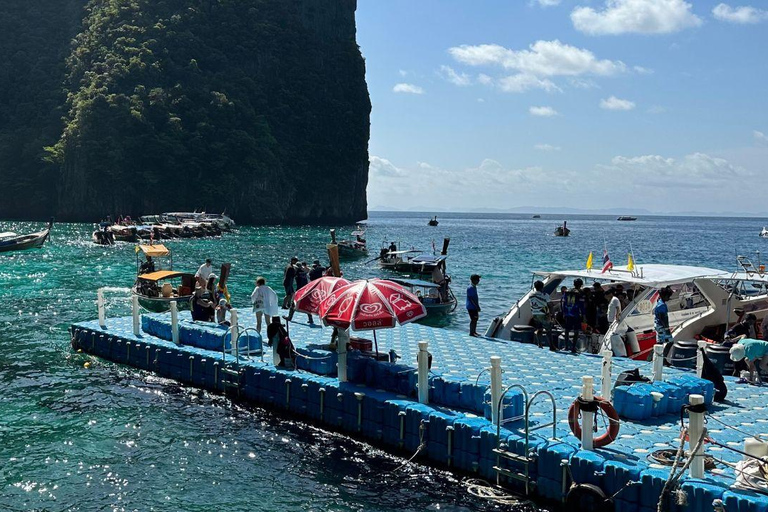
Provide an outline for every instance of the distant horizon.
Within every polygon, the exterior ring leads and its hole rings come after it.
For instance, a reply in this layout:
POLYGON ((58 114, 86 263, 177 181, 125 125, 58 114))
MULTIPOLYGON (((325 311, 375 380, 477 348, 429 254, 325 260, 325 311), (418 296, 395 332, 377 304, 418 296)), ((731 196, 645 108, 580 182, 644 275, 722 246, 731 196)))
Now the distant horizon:
POLYGON ((441 209, 435 209, 429 210, 417 208, 393 208, 380 206, 368 208, 368 213, 398 213, 421 214, 432 216, 442 214, 486 214, 491 215, 495 214, 504 215, 549 215, 603 216, 610 217, 622 216, 645 217, 701 217, 734 218, 762 218, 768 220, 768 213, 726 212, 698 212, 694 211, 684 212, 669 212, 639 211, 630 209, 622 210, 615 208, 590 210, 586 209, 547 207, 536 208, 532 207, 519 207, 507 209, 478 208, 466 210, 459 209, 455 210, 441 209))

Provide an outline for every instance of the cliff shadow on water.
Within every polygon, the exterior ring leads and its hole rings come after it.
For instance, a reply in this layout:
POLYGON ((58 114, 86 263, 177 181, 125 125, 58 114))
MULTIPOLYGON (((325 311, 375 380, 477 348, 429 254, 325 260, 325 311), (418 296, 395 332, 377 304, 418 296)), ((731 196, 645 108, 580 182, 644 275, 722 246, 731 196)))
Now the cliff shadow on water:
MULTIPOLYGON (((355 0, 308 0, 287 2, 279 0, 92 0, 86 4, 73 0, 69 4, 70 24, 62 25, 59 39, 46 41, 46 59, 33 54, 10 64, 13 70, 36 57, 38 70, 16 78, 20 89, 43 73, 46 91, 29 97, 30 106, 46 114, 40 122, 47 127, 43 139, 23 135, 33 120, 18 117, 0 126, 0 155, 10 155, 0 163, 0 178, 14 186, 14 196, 25 198, 0 207, 0 216, 36 218, 53 213, 63 220, 92 221, 107 215, 136 214, 175 210, 227 211, 240 223, 298 223, 349 222, 365 218, 370 108, 363 59, 356 41, 355 0)), ((20 32, 31 31, 35 14, 19 5, 1 8, 25 16, 26 26, 8 27, 20 32)), ((13 34, 5 33, 0 42, 6 49, 13 34)), ((40 17, 52 17, 55 13, 37 9, 40 17)), ((36 35, 29 44, 44 45, 36 35)))

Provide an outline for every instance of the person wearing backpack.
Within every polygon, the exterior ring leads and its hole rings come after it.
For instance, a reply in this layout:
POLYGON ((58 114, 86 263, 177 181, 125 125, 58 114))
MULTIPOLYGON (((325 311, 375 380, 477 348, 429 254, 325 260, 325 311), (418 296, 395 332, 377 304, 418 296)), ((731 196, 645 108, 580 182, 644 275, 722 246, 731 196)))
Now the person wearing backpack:
POLYGON ((273 316, 271 322, 267 328, 267 332, 268 346, 272 347, 275 343, 277 346, 277 352, 279 359, 278 367, 286 367, 286 360, 291 359, 292 343, 285 328, 282 324, 279 316, 273 316))
POLYGON ((583 282, 580 278, 574 280, 574 286, 564 294, 561 300, 561 308, 564 318, 564 326, 565 348, 567 351, 570 345, 570 351, 574 354, 578 352, 578 341, 581 330, 583 320, 585 316, 585 299, 582 290, 583 282), (572 331, 574 335, 573 342, 570 343, 570 334, 572 331))

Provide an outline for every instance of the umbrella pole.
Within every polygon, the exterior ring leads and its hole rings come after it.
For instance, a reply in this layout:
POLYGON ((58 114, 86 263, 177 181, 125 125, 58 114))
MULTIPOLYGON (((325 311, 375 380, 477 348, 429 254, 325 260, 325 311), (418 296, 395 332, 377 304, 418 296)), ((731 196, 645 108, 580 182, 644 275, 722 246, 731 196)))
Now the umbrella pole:
POLYGON ((376 357, 377 362, 378 360, 378 347, 376 335, 376 331, 374 328, 373 332, 375 349, 376 357))

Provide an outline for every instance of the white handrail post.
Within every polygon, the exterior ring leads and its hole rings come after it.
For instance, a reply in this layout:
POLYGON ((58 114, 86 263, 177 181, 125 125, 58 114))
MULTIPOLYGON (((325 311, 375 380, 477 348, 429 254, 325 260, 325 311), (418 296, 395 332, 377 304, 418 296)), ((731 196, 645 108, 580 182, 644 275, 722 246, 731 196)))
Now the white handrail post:
POLYGON ((491 390, 491 419, 493 425, 499 425, 501 419, 499 413, 499 403, 501 399, 502 387, 502 379, 501 356, 491 356, 490 360, 491 364, 490 370, 491 390))
POLYGON ((233 352, 236 358, 239 358, 239 334, 238 317, 237 310, 233 307, 230 311, 231 321, 230 319, 231 339, 231 344, 233 352))
POLYGON ((707 345, 707 342, 703 340, 699 340, 697 344, 698 348, 697 351, 696 364, 696 368, 697 376, 700 377, 702 376, 704 363, 704 352, 703 352, 707 345))
POLYGON ((106 319, 105 308, 104 291, 100 287, 97 291, 98 318, 99 325, 102 329, 106 328, 106 319))
POLYGON ((418 399, 420 404, 428 404, 429 400, 429 392, 428 381, 429 367, 428 360, 429 356, 428 349, 428 341, 419 341, 418 343, 419 351, 417 356, 418 372, 418 399))
MULTIPOLYGON (((691 453, 704 432, 704 414, 701 412, 693 412, 689 410, 689 451, 693 459, 690 468, 690 473, 691 478, 699 479, 704 477, 704 465, 703 442, 695 453, 691 453)), ((691 406, 697 406, 704 403, 704 398, 702 395, 692 394, 689 398, 689 402, 691 406)))
POLYGON ((141 331, 140 329, 140 325, 139 304, 137 295, 132 295, 132 309, 133 329, 133 333, 135 336, 139 336, 141 331))
POLYGON ((611 350, 604 350, 602 353, 603 358, 601 376, 601 397, 607 400, 611 400, 612 370, 612 356, 613 354, 611 350))
MULTIPOLYGON (((583 450, 593 450, 593 432, 595 413, 591 412, 582 411, 582 433, 581 440, 583 450)), ((589 376, 582 376, 582 385, 581 398, 586 401, 594 401, 593 386, 593 377, 589 376)))
POLYGON ((653 382, 659 382, 663 381, 663 358, 664 344, 656 344, 653 348, 653 382))
POLYGON ((171 301, 170 304, 171 319, 172 327, 172 340, 174 344, 178 345, 180 344, 179 339, 178 313, 178 306, 177 301, 171 301))
POLYGON ((337 338, 337 353, 338 357, 337 368, 337 374, 339 382, 348 382, 347 363, 347 344, 349 341, 349 332, 345 329, 337 328, 338 335, 337 338))

